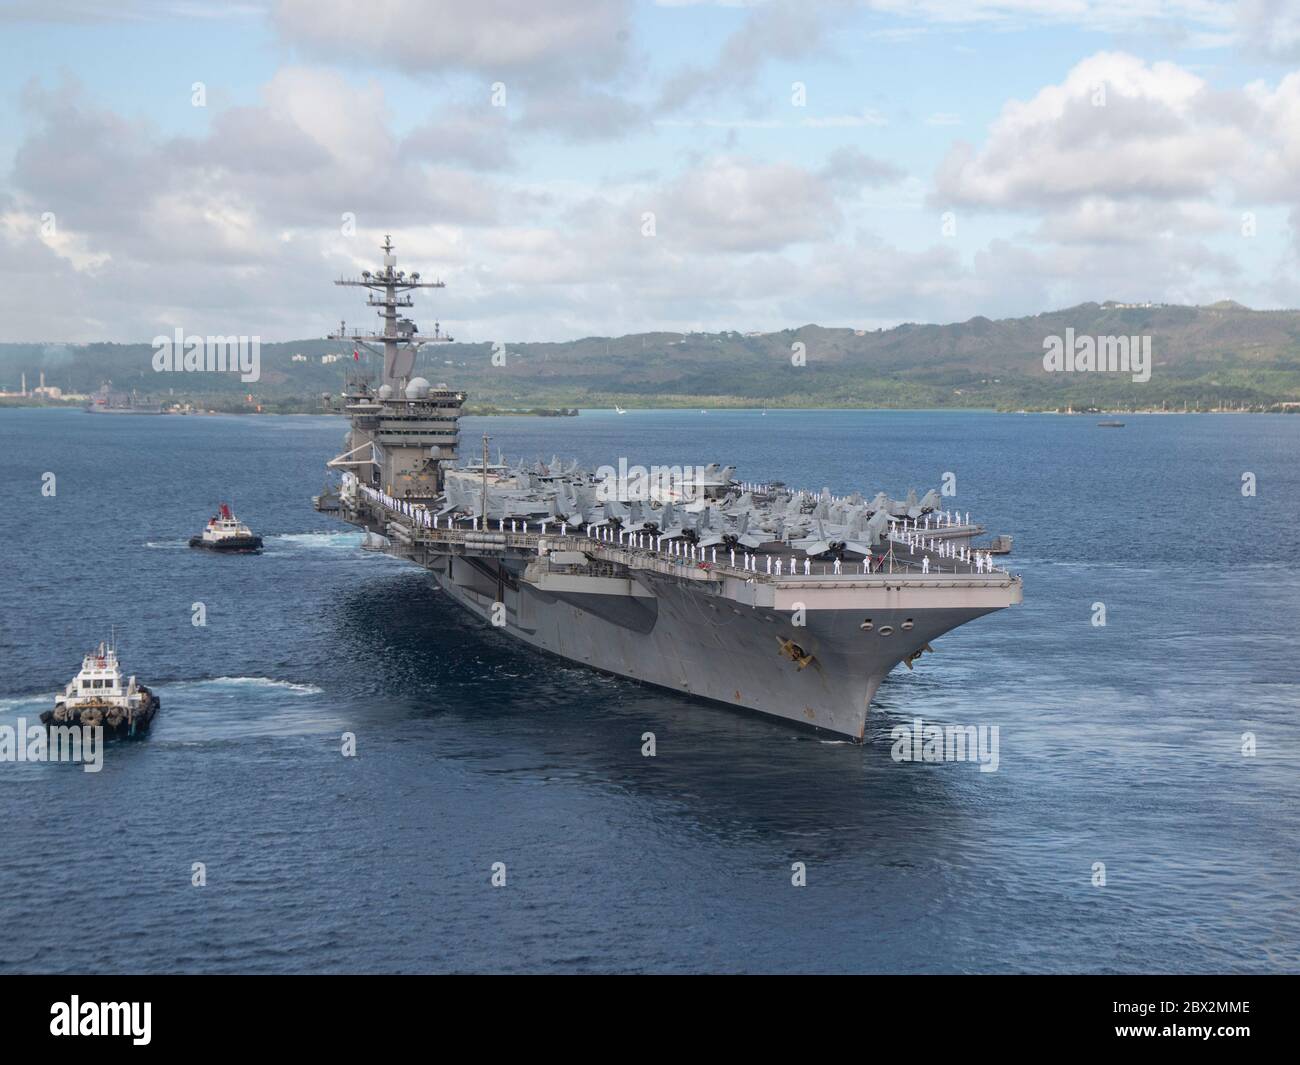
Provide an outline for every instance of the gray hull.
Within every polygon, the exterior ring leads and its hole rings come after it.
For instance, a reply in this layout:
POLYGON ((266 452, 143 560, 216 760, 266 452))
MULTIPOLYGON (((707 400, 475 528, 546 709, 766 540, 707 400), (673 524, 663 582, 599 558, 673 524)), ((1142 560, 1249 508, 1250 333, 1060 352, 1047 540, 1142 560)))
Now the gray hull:
POLYGON ((915 604, 857 606, 840 610, 805 609, 806 625, 793 625, 794 611, 745 604, 655 573, 617 580, 598 593, 583 590, 591 578, 547 580, 542 588, 521 578, 522 566, 498 560, 451 556, 429 560, 434 580, 453 600, 491 624, 495 613, 502 630, 534 647, 599 670, 861 740, 872 699, 889 670, 943 633, 999 607, 977 605, 927 609, 915 604), (813 660, 802 668, 782 650, 783 641, 792 641, 813 660), (872 628, 862 628, 869 615, 872 628))

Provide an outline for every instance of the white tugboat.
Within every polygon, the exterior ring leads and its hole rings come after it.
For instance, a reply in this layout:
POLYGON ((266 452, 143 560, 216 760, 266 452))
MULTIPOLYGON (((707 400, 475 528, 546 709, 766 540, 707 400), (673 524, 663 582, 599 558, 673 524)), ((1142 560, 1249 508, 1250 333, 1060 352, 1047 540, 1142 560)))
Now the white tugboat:
POLYGON ((160 706, 160 700, 148 687, 137 682, 136 676, 124 677, 114 648, 101 643, 96 651, 84 657, 81 670, 56 699, 54 709, 41 713, 41 722, 46 725, 103 726, 106 738, 124 738, 138 736, 148 729, 160 706))
POLYGON ((210 519, 202 534, 191 538, 189 542, 190 546, 218 551, 247 553, 261 551, 263 544, 262 538, 252 532, 248 526, 237 519, 226 504, 221 503, 218 514, 210 519))

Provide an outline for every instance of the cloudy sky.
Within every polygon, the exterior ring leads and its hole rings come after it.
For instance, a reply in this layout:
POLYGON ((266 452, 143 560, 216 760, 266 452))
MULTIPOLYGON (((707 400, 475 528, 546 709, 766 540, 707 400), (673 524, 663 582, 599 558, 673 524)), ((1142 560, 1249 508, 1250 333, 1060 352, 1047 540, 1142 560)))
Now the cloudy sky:
POLYGON ((1300 306, 1300 1, 1286 0, 820 0, 721 3, 670 0, 284 0, 277 2, 0 0, 0 340, 139 341, 170 331, 256 334, 269 341, 321 335, 342 317, 363 321, 354 293, 327 282, 374 264, 376 242, 391 231, 403 266, 443 277, 448 289, 419 297, 417 321, 439 318, 459 340, 544 340, 656 330, 776 329, 812 322, 859 327, 1028 314, 1095 298, 1203 303, 1229 297, 1257 307, 1300 306))

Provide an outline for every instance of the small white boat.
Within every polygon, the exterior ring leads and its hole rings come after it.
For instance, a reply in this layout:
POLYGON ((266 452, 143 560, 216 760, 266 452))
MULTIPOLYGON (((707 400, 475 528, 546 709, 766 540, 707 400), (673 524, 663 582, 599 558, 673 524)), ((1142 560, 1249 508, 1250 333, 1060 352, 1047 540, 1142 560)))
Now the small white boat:
POLYGON ((41 722, 47 725, 102 726, 108 738, 137 736, 147 730, 160 706, 160 700, 148 687, 137 682, 136 676, 125 677, 121 670, 115 649, 101 642, 97 650, 85 656, 80 671, 56 699, 53 710, 41 713, 41 722))
POLYGON ((248 526, 236 518, 225 503, 221 503, 218 514, 210 519, 202 534, 191 538, 189 542, 189 546, 218 551, 244 553, 260 551, 263 545, 262 538, 252 532, 248 526))

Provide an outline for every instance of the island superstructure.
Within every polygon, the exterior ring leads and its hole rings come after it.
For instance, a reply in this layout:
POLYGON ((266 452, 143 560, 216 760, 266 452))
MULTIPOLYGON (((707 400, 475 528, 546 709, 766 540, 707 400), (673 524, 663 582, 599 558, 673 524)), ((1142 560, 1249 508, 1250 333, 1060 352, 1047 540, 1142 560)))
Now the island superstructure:
POLYGON ((901 661, 910 667, 938 636, 975 618, 1022 601, 1022 582, 973 545, 985 529, 946 506, 936 491, 897 499, 801 491, 777 482, 741 482, 731 466, 631 467, 619 456, 595 472, 560 462, 491 463, 485 436, 480 454, 461 462, 458 423, 466 394, 414 374, 417 355, 425 345, 449 340, 438 327, 426 336, 402 313, 414 288, 442 286, 398 270, 391 239, 385 239, 382 269, 336 283, 366 287, 383 323, 382 331, 331 334, 383 360, 379 386, 364 371, 350 374, 339 403, 351 422, 342 450, 327 466, 342 473, 337 513, 393 555, 423 566, 453 601, 490 624, 536 648, 603 671, 862 740, 870 703, 885 676, 901 661))

